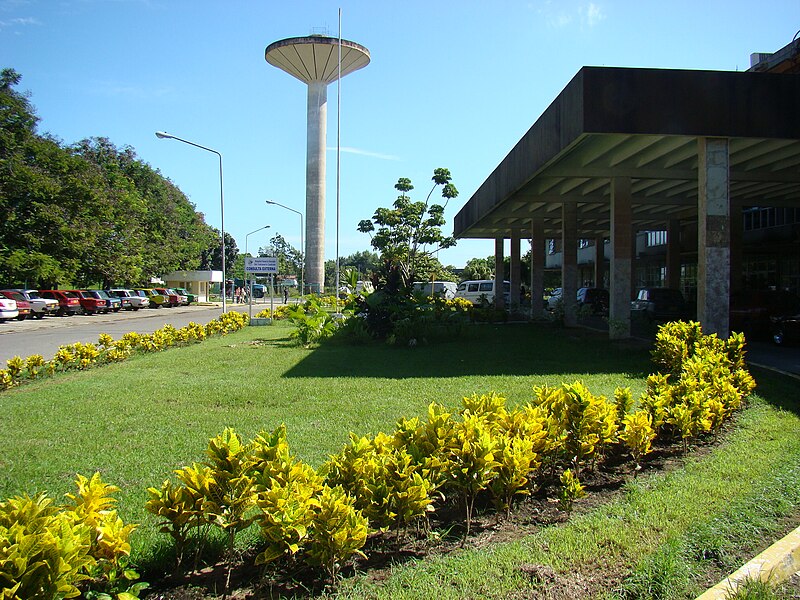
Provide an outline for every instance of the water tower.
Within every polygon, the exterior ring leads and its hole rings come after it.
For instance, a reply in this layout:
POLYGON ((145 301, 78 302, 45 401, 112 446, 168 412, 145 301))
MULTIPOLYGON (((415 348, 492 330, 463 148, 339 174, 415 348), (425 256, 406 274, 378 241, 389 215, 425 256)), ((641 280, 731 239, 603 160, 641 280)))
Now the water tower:
POLYGON ((324 285, 324 250, 327 96, 327 85, 342 77, 365 66, 371 61, 368 49, 351 41, 341 40, 341 65, 339 69, 339 38, 316 35, 290 38, 271 43, 265 50, 266 61, 308 84, 307 117, 306 213, 305 263, 306 267, 306 281, 312 292, 321 292, 324 285))

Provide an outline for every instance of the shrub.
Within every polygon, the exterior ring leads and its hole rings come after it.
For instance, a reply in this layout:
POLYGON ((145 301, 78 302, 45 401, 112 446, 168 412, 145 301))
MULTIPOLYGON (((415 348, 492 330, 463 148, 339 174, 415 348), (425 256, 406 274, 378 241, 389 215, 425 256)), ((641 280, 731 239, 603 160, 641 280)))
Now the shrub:
POLYGON ((148 584, 134 582, 139 575, 129 567, 128 558, 130 551, 129 537, 137 525, 125 525, 112 507, 116 500, 111 496, 118 488, 104 483, 97 472, 91 479, 78 475, 76 480, 77 494, 67 494, 70 502, 58 507, 44 492, 33 496, 18 496, 0 503, 0 582, 3 588, 3 598, 48 599, 77 597, 84 591, 87 598, 109 593, 119 594, 123 597, 135 598, 148 584))

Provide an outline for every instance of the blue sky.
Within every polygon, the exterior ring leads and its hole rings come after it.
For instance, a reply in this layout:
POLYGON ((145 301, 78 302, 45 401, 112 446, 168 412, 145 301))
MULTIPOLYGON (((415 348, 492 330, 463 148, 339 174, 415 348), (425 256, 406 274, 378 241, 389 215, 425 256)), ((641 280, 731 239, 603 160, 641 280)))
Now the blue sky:
MULTIPOLYGON (((338 9, 342 8, 342 36, 369 48, 372 63, 341 81, 341 181, 340 256, 369 248, 369 237, 356 231, 357 223, 395 200, 397 178, 409 177, 416 187, 411 197, 425 199, 434 167, 448 167, 461 194, 447 206, 447 233, 452 232, 454 215, 583 65, 723 70, 746 70, 751 52, 774 52, 790 42, 800 26, 800 0, 653 1, 343 0, 337 3, 305 0, 0 0, 0 67, 16 68, 41 120, 39 128, 70 144, 85 137, 106 136, 118 146, 132 145, 140 157, 178 185, 213 226, 219 227, 219 185, 217 156, 171 140, 158 140, 153 133, 161 129, 224 154, 225 227, 244 251, 246 234, 268 224, 272 228, 249 236, 251 253, 276 231, 299 248, 298 215, 263 203, 268 198, 305 212, 306 87, 264 60, 264 47, 280 39, 320 32, 338 36, 338 9)), ((326 258, 335 258, 336 222, 336 83, 328 89, 328 121, 326 258)), ((492 240, 466 240, 439 255, 443 263, 461 266, 471 257, 492 255, 492 240)))

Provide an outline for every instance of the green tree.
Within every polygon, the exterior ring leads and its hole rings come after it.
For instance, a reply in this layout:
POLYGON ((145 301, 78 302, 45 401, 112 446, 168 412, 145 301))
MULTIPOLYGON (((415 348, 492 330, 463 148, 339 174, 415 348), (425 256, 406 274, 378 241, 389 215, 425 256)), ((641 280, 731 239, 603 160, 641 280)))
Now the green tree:
POLYGON ((278 273, 283 274, 291 274, 299 276, 301 272, 302 260, 302 256, 301 252, 288 243, 282 235, 276 233, 270 240, 269 246, 263 248, 259 248, 259 256, 274 256, 278 258, 278 273))
POLYGON ((472 258, 467 261, 463 273, 463 277, 465 280, 486 279, 492 278, 494 273, 493 262, 491 263, 487 258, 472 258))
MULTIPOLYGON (((222 270, 222 255, 220 231, 215 228, 211 228, 212 235, 206 238, 204 248, 201 252, 200 261, 200 269, 205 270, 222 270)), ((235 240, 227 231, 225 234, 225 245, 226 271, 235 268, 237 258, 239 255, 239 250, 235 240)))
MULTIPOLYGON (((0 71, 0 250, 0 280, 9 283, 39 286, 137 284, 154 275, 162 275, 171 270, 197 268, 216 235, 181 191, 171 182, 138 158, 131 147, 117 149, 107 138, 88 138, 66 148, 55 138, 36 134, 37 117, 27 95, 16 91, 22 77, 11 68, 0 71)), ((231 255, 235 257, 235 245, 232 239, 231 255)))
POLYGON ((444 235, 441 228, 445 224, 444 213, 447 202, 458 195, 457 189, 451 182, 451 175, 448 169, 436 168, 432 177, 433 185, 424 202, 415 202, 406 194, 414 189, 409 178, 400 178, 395 186, 400 193, 392 208, 378 208, 372 218, 360 221, 357 230, 371 236, 371 246, 380 252, 386 270, 398 270, 402 284, 407 288, 415 280, 417 271, 425 268, 428 259, 441 249, 453 247, 456 243, 453 237, 444 235), (442 186, 441 196, 446 200, 444 205, 430 203, 431 196, 438 186, 442 186))

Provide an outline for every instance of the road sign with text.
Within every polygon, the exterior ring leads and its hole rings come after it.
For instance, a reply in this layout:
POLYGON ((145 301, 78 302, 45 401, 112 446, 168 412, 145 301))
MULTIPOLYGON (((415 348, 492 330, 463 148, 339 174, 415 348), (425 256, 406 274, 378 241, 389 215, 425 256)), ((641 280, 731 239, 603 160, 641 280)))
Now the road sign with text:
POLYGON ((248 273, 274 274, 278 273, 278 257, 245 257, 245 272, 248 273))

